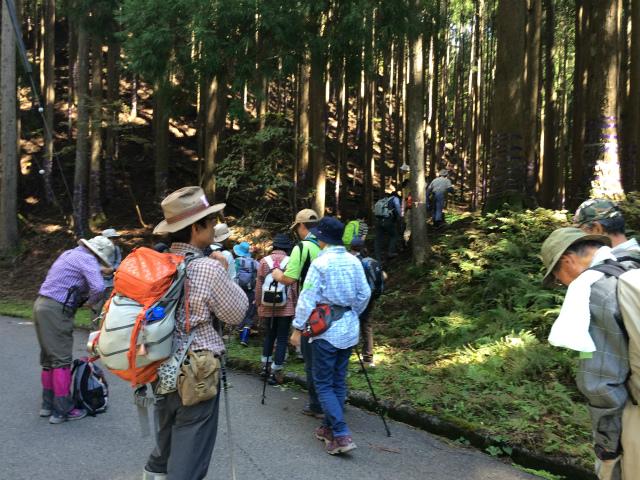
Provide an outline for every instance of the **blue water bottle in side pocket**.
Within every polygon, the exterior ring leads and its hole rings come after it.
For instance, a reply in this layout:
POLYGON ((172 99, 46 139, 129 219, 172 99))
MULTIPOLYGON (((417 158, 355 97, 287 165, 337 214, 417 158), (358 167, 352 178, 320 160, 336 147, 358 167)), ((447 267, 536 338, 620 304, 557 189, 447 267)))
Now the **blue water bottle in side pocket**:
POLYGON ((165 314, 164 307, 160 306, 155 307, 147 310, 146 315, 147 323, 149 323, 164 318, 165 314))

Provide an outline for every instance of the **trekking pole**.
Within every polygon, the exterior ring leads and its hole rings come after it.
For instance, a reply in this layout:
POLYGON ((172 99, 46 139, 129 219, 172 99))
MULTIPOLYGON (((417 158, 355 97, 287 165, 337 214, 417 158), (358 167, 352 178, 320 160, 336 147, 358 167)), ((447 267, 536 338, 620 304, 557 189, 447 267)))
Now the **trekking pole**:
POLYGON ((236 479, 235 470, 235 465, 233 453, 233 446, 231 425, 230 414, 230 408, 228 395, 226 371, 226 360, 230 345, 231 329, 231 325, 229 325, 229 334, 226 353, 223 356, 221 364, 221 370, 223 385, 225 400, 225 407, 227 420, 227 424, 229 444, 229 448, 231 467, 232 479, 235 480, 236 479))
POLYGON ((385 420, 383 411, 379 402, 374 392, 373 388, 366 370, 362 359, 360 356, 357 345, 355 345, 354 348, 361 366, 364 374, 371 390, 373 398, 376 403, 379 412, 385 427, 388 437, 392 436, 385 420))
MULTIPOLYGON (((272 307, 272 311, 271 324, 267 334, 269 339, 268 346, 269 347, 268 352, 267 359, 265 365, 268 364, 268 359, 273 356, 271 339, 273 338, 274 332, 275 301, 275 299, 273 299, 274 302, 272 307)), ((267 374, 265 375, 263 387, 262 399, 261 403, 264 405, 266 397, 266 390, 267 382, 269 375, 267 369, 267 374)), ((274 280, 273 284, 277 283, 274 280)), ((275 344, 275 338, 274 341, 275 344)))

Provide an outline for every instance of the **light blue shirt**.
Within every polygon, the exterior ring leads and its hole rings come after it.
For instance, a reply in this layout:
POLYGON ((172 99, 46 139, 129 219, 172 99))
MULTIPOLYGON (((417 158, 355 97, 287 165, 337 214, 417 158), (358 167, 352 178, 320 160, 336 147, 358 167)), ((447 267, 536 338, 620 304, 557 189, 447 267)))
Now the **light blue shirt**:
POLYGON ((352 307, 339 319, 334 321, 326 332, 311 339, 325 339, 337 349, 345 349, 357 344, 359 339, 359 316, 367 306, 372 291, 367 283, 362 265, 356 257, 347 252, 343 245, 328 245, 311 264, 298 300, 295 317, 293 323, 294 327, 301 330, 317 304, 348 306, 352 307))

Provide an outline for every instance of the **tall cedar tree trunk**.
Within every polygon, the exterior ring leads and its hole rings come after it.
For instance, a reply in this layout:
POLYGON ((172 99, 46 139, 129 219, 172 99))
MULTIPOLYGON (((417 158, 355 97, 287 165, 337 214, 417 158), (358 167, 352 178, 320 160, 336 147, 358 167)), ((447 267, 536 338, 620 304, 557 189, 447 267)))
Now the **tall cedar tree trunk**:
POLYGON ((348 189, 348 144, 349 122, 349 110, 348 87, 346 80, 346 59, 342 59, 341 95, 342 113, 343 118, 341 136, 341 141, 338 147, 341 153, 341 157, 343 160, 341 164, 341 171, 340 176, 342 180, 341 185, 339 206, 343 216, 346 215, 346 208, 349 190, 348 189))
POLYGON ((631 88, 629 89, 628 110, 626 121, 628 128, 627 142, 629 155, 628 164, 635 167, 635 173, 631 169, 624 175, 634 175, 635 182, 632 187, 640 186, 640 167, 638 164, 640 158, 640 60, 640 22, 640 0, 632 0, 631 5, 631 23, 632 27, 631 36, 629 71, 629 79, 631 88))
POLYGON ((479 178, 480 148, 479 124, 481 120, 481 108, 480 88, 482 76, 482 46, 481 42, 483 29, 482 16, 484 0, 474 0, 475 11, 474 30, 475 39, 474 46, 475 51, 474 54, 475 65, 470 66, 473 70, 471 77, 471 83, 472 87, 470 103, 470 113, 472 116, 472 123, 470 149, 471 174, 470 181, 472 210, 476 210, 478 205, 478 182, 479 178))
MULTIPOLYGON (((169 153, 169 118, 166 112, 163 104, 164 100, 161 96, 160 88, 156 85, 153 92, 153 126, 155 145, 155 183, 156 197, 158 212, 161 213, 160 203, 168 195, 168 179, 169 153)), ((213 200, 214 190, 213 196, 205 190, 206 194, 213 200)))
MULTIPOLYGON (((397 79, 395 83, 395 96, 393 118, 394 138, 393 159, 397 169, 401 163, 401 157, 402 141, 401 137, 402 123, 401 117, 402 99, 402 87, 404 83, 403 71, 404 65, 405 42, 403 36, 401 36, 398 41, 398 45, 396 49, 396 57, 395 64, 397 79)), ((400 181, 397 177, 395 181, 400 181)))
POLYGON ((443 36, 443 42, 440 60, 439 108, 436 150, 442 163, 440 167, 447 168, 447 162, 444 156, 446 147, 449 122, 448 119, 448 106, 449 102, 448 93, 449 76, 450 54, 451 45, 449 40, 450 36, 448 10, 449 0, 443 0, 442 11, 442 16, 440 22, 440 31, 443 36))
POLYGON ((88 214, 89 172, 88 139, 89 135, 89 113, 88 109, 89 81, 89 58, 90 36, 80 20, 80 26, 78 36, 78 60, 77 93, 78 97, 77 110, 77 130, 73 204, 74 232, 78 239, 83 237, 92 235, 88 221, 88 214))
MULTIPOLYGON (((301 67, 300 92, 300 109, 299 113, 300 119, 300 133, 301 139, 300 152, 300 161, 298 167, 298 183, 300 198, 307 199, 308 193, 307 191, 308 185, 310 138, 310 78, 310 66, 306 61, 301 67)), ((305 200, 305 206, 309 203, 305 200)))
POLYGON ((312 157, 313 179, 315 190, 315 196, 313 201, 314 209, 320 217, 324 216, 325 209, 326 187, 326 176, 325 129, 325 108, 326 108, 324 91, 325 87, 324 81, 326 61, 320 53, 311 52, 311 65, 309 85, 309 98, 310 104, 314 107, 310 109, 311 117, 311 129, 312 157))
POLYGON ((543 207, 554 209, 558 207, 557 180, 557 162, 556 139, 557 135, 555 114, 556 102, 555 79, 555 21, 554 0, 545 0, 545 78, 544 85, 545 95, 544 136, 544 149, 543 164, 541 168, 541 178, 542 178, 539 202, 543 207))
MULTIPOLYGON (((410 144, 410 179, 413 205, 412 212, 412 260, 414 264, 419 265, 423 264, 427 261, 428 253, 428 243, 426 221, 426 193, 424 159, 424 138, 423 125, 424 108, 423 85, 424 79, 423 56, 423 36, 419 34, 409 39, 411 63, 410 82, 408 94, 408 109, 407 114, 410 118, 409 124, 410 128, 408 140, 410 144)), ((420 0, 411 0, 415 16, 420 17, 420 0)))
POLYGON ((390 53, 388 49, 384 54, 383 63, 382 90, 380 114, 381 119, 380 134, 380 153, 378 170, 380 178, 379 187, 379 198, 383 198, 385 196, 386 184, 386 147, 387 113, 387 103, 386 101, 387 97, 388 85, 389 65, 390 53))
POLYGON ((568 205, 570 210, 575 209, 585 198, 586 193, 581 193, 582 183, 585 176, 583 172, 585 164, 583 156, 583 149, 585 134, 587 63, 589 49, 587 28, 589 24, 589 13, 587 8, 591 0, 577 0, 575 18, 575 37, 574 42, 575 50, 574 80, 572 101, 573 111, 572 158, 572 172, 570 196, 568 205))
POLYGON ((102 43, 100 37, 95 34, 92 37, 92 85, 91 90, 92 102, 91 125, 91 149, 90 172, 90 192, 89 197, 90 219, 92 224, 99 223, 104 220, 104 214, 102 210, 100 192, 101 170, 102 138, 102 116, 103 96, 102 73, 103 62, 102 57, 102 43))
POLYGON ((343 205, 342 185, 347 178, 343 175, 343 166, 347 159, 343 155, 342 144, 344 140, 343 133, 345 106, 343 98, 345 91, 344 74, 345 76, 344 59, 340 59, 338 66, 336 67, 337 73, 335 78, 338 83, 338 97, 336 100, 336 119, 337 123, 336 134, 337 143, 336 154, 335 197, 335 207, 334 215, 341 218, 346 213, 343 209, 343 205))
POLYGON ((437 146, 438 134, 437 135, 438 127, 437 121, 438 115, 438 91, 440 67, 440 21, 439 16, 436 16, 435 31, 432 37, 432 64, 431 68, 432 72, 430 85, 431 103, 431 111, 430 126, 431 133, 429 145, 430 154, 429 181, 433 180, 436 176, 436 172, 438 161, 438 150, 437 146))
MULTIPOLYGON (((68 100, 67 107, 67 117, 68 127, 67 137, 70 142, 73 137, 73 116, 74 106, 78 104, 77 91, 77 78, 78 56, 78 35, 79 37, 78 21, 70 16, 68 20, 69 41, 68 50, 68 87, 67 96, 68 100)), ((69 0, 70 6, 74 4, 73 0, 69 0)))
POLYGON ((618 49, 619 75, 618 88, 617 115, 619 119, 618 138, 618 151, 621 181, 624 191, 629 192, 633 190, 634 178, 634 167, 630 162, 631 154, 629 141, 631 125, 627 122, 629 105, 628 86, 629 73, 630 65, 629 67, 628 23, 630 19, 630 9, 629 0, 619 0, 618 15, 619 50, 618 49))
POLYGON ((119 119, 117 103, 119 99, 120 71, 117 63, 120 56, 120 44, 115 42, 108 46, 107 61, 107 90, 108 116, 108 122, 106 132, 105 157, 104 171, 105 179, 105 197, 107 201, 111 201, 114 197, 114 176, 113 174, 114 162, 117 157, 117 132, 119 119))
POLYGON ((618 21, 618 0, 598 0, 590 4, 589 29, 589 52, 586 97, 586 119, 584 153, 584 171, 586 175, 577 200, 583 200, 594 196, 620 199, 622 194, 619 169, 617 146, 617 103, 619 72, 618 52, 619 46, 618 21))
POLYGON ((44 157, 44 180, 46 197, 49 204, 57 202, 52 186, 53 145, 55 102, 55 0, 46 0, 44 4, 45 12, 44 53, 43 60, 44 86, 43 90, 44 104, 45 128, 51 135, 45 134, 44 157))
POLYGON ((205 151, 204 174, 203 178, 205 193, 210 201, 215 201, 216 195, 216 190, 214 172, 214 168, 221 156, 220 148, 220 144, 224 136, 226 125, 226 82, 223 75, 219 74, 210 82, 207 94, 206 117, 205 151))
POLYGON ((0 75, 2 80, 0 88, 0 109, 2 113, 2 119, 0 127, 0 226, 0 255, 4 256, 13 252, 19 247, 17 200, 18 168, 17 103, 16 64, 16 41, 7 3, 2 1, 2 43, 0 53, 0 75))
POLYGON ((519 209, 529 205, 524 188, 524 171, 522 159, 522 120, 524 95, 525 23, 525 2, 512 2, 508 0, 499 0, 497 11, 497 42, 493 105, 492 130, 492 158, 490 188, 490 194, 485 204, 485 212, 492 212, 502 207, 505 203, 514 208, 519 209))
POLYGON ((542 0, 529 0, 527 12, 527 45, 526 52, 524 112, 525 120, 523 124, 523 158, 526 170, 526 191, 529 198, 533 199, 535 195, 535 166, 537 162, 539 144, 538 125, 539 77, 540 61, 539 57, 541 37, 542 0))

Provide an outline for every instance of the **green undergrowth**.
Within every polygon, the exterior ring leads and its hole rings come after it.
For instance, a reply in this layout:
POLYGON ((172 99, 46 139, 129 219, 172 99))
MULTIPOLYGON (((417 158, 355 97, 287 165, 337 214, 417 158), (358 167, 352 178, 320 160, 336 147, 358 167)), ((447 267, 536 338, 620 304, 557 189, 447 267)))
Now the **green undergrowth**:
POLYGON ((553 230, 568 225, 566 212, 554 212, 543 209, 517 213, 505 210, 482 217, 478 214, 447 216, 447 226, 433 242, 429 264, 423 268, 402 264, 391 271, 388 293, 379 300, 374 311, 376 361, 395 372, 376 379, 380 394, 449 417, 498 433, 505 438, 505 443, 518 443, 546 453, 578 457, 588 464, 593 462, 589 416, 584 399, 575 386, 577 355, 573 352, 552 347, 547 342, 548 334, 563 301, 565 289, 545 290, 541 285, 544 269, 540 257, 541 244, 553 230))

